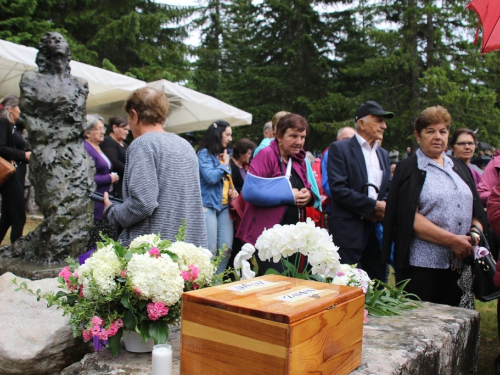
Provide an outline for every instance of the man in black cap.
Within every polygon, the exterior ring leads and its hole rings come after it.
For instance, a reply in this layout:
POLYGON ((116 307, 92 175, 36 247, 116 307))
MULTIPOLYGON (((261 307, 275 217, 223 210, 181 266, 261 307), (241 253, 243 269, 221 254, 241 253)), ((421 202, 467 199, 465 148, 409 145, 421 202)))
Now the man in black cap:
POLYGON ((385 212, 385 203, 391 178, 389 157, 387 151, 380 146, 386 127, 386 118, 392 118, 395 114, 384 110, 378 102, 368 101, 359 106, 354 119, 356 127, 357 134, 350 139, 335 142, 330 145, 327 166, 329 185, 332 198, 329 228, 335 244, 340 247, 339 252, 342 264, 356 264, 368 273, 369 277, 386 281, 386 265, 381 264, 381 250, 375 234, 375 223, 383 221, 385 212))

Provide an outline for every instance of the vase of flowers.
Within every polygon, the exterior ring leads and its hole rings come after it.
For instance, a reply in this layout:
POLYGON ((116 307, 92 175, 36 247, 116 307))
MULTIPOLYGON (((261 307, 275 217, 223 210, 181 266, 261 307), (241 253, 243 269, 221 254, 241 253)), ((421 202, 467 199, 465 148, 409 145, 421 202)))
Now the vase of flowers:
POLYGON ((150 338, 145 342, 143 340, 141 336, 137 332, 133 331, 124 330, 123 335, 123 340, 127 351, 135 353, 139 353, 152 352, 154 345, 154 340, 150 338))
POLYGON ((154 344, 164 344, 168 339, 169 325, 179 323, 181 310, 181 296, 183 292, 209 286, 214 282, 216 266, 212 261, 212 253, 208 250, 185 242, 184 226, 182 226, 174 242, 161 239, 159 235, 152 234, 141 236, 133 240, 128 248, 108 238, 97 245, 97 250, 80 266, 68 259, 70 265, 61 271, 58 279, 62 290, 56 293, 34 292, 28 289, 26 284, 22 283, 19 289, 24 289, 46 300, 49 306, 56 305, 64 310, 64 315, 69 314, 71 327, 75 336, 83 336, 85 341, 93 340, 95 349, 99 350, 100 346, 108 346, 113 355, 120 353, 120 341, 125 331, 138 334, 143 343, 147 343, 151 338, 154 344))

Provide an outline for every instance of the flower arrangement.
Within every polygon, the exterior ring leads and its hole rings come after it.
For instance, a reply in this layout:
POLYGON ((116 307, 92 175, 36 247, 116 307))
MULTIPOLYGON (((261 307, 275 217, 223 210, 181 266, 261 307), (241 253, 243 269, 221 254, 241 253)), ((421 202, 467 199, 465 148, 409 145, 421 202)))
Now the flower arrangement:
MULTIPOLYGON (((255 246, 258 251, 258 255, 261 260, 273 260, 274 263, 283 262, 284 276, 312 279, 322 281, 326 278, 333 278, 340 267, 340 258, 338 252, 338 247, 334 245, 331 237, 325 229, 316 227, 313 221, 308 218, 306 222, 300 222, 294 225, 276 225, 269 229, 264 230, 257 240, 255 246), (293 264, 287 259, 292 255, 298 253, 308 257, 308 265, 305 265, 301 271, 300 267, 300 257, 297 256, 293 264)), ((266 273, 279 273, 271 269, 266 273)))
POLYGON ((156 344, 165 343, 168 338, 168 325, 179 323, 181 308, 181 296, 183 292, 209 286, 215 281, 216 262, 211 262, 212 256, 209 250, 184 242, 184 225, 180 230, 175 242, 161 239, 159 235, 144 235, 133 240, 128 249, 106 237, 104 242, 98 244, 97 250, 80 267, 69 259, 70 266, 65 268, 60 272, 58 280, 62 290, 55 293, 43 293, 39 290, 34 292, 27 288, 26 283, 21 283, 18 288, 30 292, 47 301, 48 307, 54 305, 64 310, 63 315, 70 314, 70 325, 75 336, 83 336, 85 341, 93 340, 96 351, 102 344, 108 345, 112 354, 117 355, 120 350, 120 341, 124 329, 138 332, 144 341, 153 338, 156 344))
POLYGON ((359 287, 363 289, 363 293, 366 294, 368 290, 369 286, 373 286, 373 283, 366 272, 363 270, 358 268, 354 265, 342 264, 331 282, 334 284, 349 286, 359 287))
MULTIPOLYGON (((399 315, 405 310, 422 307, 417 296, 405 292, 404 288, 408 281, 403 281, 394 287, 379 280, 371 280, 365 271, 355 267, 357 265, 341 264, 338 249, 334 244, 331 237, 325 229, 317 227, 309 218, 306 222, 300 222, 294 225, 276 225, 272 228, 264 230, 256 242, 255 247, 261 260, 272 260, 276 263, 282 262, 284 276, 306 279, 311 279, 317 281, 362 288, 365 295, 365 322, 367 322, 366 314, 380 316, 399 315), (289 257, 297 253, 307 257, 307 263, 300 268, 300 257, 296 256, 293 263, 289 261, 289 257)), ((280 274, 275 269, 268 269, 265 274, 280 274)), ((252 253, 245 255, 245 259, 250 259, 252 253)))

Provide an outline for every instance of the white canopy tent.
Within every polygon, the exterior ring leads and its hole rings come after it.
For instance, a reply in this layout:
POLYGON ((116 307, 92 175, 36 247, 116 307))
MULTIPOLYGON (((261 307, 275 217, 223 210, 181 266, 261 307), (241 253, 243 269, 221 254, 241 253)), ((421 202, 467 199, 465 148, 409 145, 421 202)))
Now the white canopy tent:
POLYGON ((222 120, 226 121, 232 126, 248 125, 252 123, 252 115, 239 109, 225 103, 215 98, 195 91, 166 80, 161 80, 147 83, 147 86, 154 88, 165 93, 168 98, 170 103, 170 107, 166 123, 166 129, 171 132, 178 133, 201 130, 206 130, 210 124, 217 120, 222 120))
MULTIPOLYGON (((89 85, 89 95, 87 101, 88 112, 97 112, 104 116, 109 116, 116 115, 113 109, 123 107, 123 102, 131 92, 146 85, 147 84, 143 81, 75 61, 71 61, 70 65, 72 75, 86 79, 89 85), (107 111, 108 107, 111 111, 107 111)), ((38 69, 35 61, 38 50, 34 48, 16 44, 6 41, 0 39, 0 98, 9 94, 20 95, 19 84, 22 74, 26 71, 38 69)), ((123 113, 123 109, 119 112, 123 113)))
MULTIPOLYGON (((87 101, 87 113, 98 113, 106 119, 112 116, 120 115, 124 116, 123 103, 130 93, 139 88, 149 86, 165 93, 171 104, 166 123, 166 130, 176 133, 181 133, 199 130, 204 130, 214 121, 220 119, 224 120, 235 126, 251 124, 252 115, 214 98, 165 80, 156 81, 149 83, 89 65, 75 61, 70 61, 71 73, 75 76, 86 79, 89 84, 89 95, 87 101)), ((38 50, 34 48, 16 44, 0 39, 0 98, 9 94, 20 95, 19 84, 22 74, 26 71, 38 69, 35 61, 38 50)))

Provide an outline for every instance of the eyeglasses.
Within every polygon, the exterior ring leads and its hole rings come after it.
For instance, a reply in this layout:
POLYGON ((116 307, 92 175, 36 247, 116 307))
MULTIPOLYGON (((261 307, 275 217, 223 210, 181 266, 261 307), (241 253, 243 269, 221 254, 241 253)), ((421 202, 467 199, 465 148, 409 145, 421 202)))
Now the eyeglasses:
POLYGON ((456 146, 465 147, 466 145, 470 147, 474 146, 476 144, 473 142, 459 142, 455 144, 456 146))

